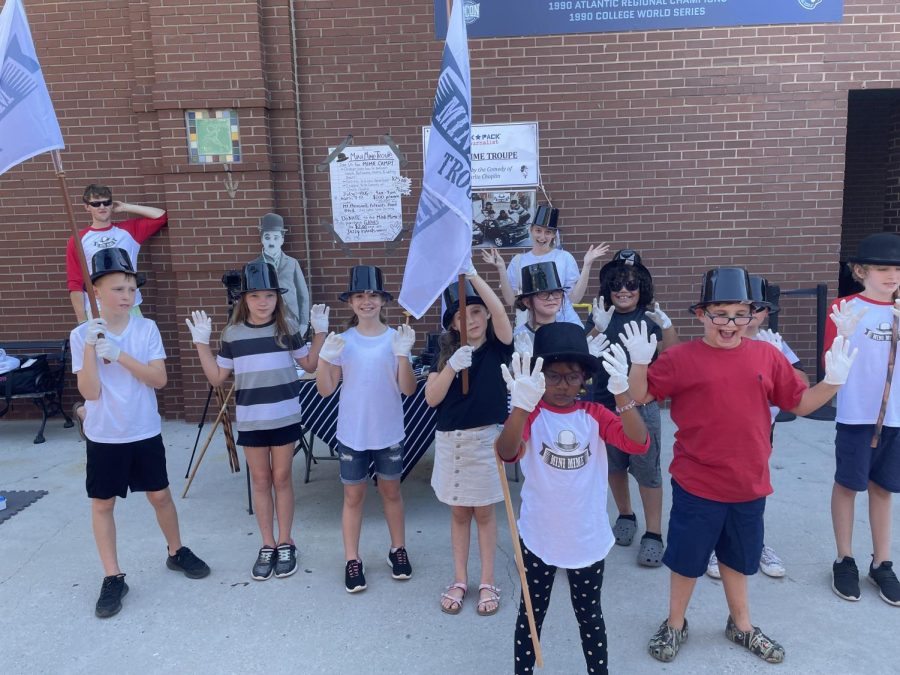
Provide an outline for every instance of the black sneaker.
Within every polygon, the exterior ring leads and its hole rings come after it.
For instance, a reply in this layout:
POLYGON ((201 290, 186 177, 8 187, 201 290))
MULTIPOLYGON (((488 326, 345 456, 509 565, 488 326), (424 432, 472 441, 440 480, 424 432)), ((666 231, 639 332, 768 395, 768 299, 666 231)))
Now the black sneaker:
POLYGON ((124 580, 125 574, 114 575, 105 577, 102 584, 100 595, 95 608, 95 615, 99 618, 108 618, 117 614, 122 608, 122 598, 127 594, 129 589, 124 580))
POLYGON ((358 560, 351 560, 346 563, 345 574, 345 588, 348 593, 354 593, 364 591, 367 587, 364 572, 364 567, 362 561, 358 560))
POLYGON ((883 561, 878 568, 873 568, 871 562, 868 574, 868 578, 871 583, 879 588, 879 594, 882 599, 889 604, 895 606, 900 606, 900 582, 892 569, 892 561, 883 561))
POLYGON ((274 573, 276 577, 281 578, 290 576, 296 572, 298 567, 296 552, 296 546, 293 544, 282 544, 276 547, 277 560, 275 564, 274 573))
POLYGON ((204 578, 210 574, 210 569, 207 564, 196 556, 188 547, 183 546, 178 549, 174 555, 168 556, 166 563, 167 568, 174 571, 179 571, 189 578, 194 579, 204 578))
POLYGON ((392 577, 397 580, 408 580, 412 574, 412 568, 409 560, 407 550, 403 547, 399 547, 395 552, 389 552, 387 560, 388 564, 392 567, 392 577))
POLYGON ((859 574, 855 561, 852 557, 846 556, 839 562, 833 563, 833 577, 832 590, 840 597, 849 601, 858 601, 860 597, 859 574))
POLYGON ((275 564, 275 549, 268 546, 263 546, 259 551, 257 559, 251 571, 251 577, 256 580, 265 580, 270 578, 274 572, 275 564))

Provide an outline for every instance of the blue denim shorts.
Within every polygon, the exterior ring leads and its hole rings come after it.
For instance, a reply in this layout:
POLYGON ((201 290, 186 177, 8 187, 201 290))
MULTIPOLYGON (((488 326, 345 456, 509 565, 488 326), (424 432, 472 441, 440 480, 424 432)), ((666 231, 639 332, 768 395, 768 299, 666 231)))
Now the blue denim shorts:
POLYGON ((873 449, 870 445, 875 429, 875 425, 853 425, 836 423, 835 449, 836 461, 835 482, 848 489, 860 492, 867 490, 870 480, 889 492, 894 493, 900 492, 900 436, 896 427, 883 427, 878 447, 873 449))
POLYGON ((672 479, 672 506, 669 523, 666 549, 663 559, 664 564, 673 571, 683 576, 697 578, 705 573, 710 555, 715 550, 719 561, 728 567, 745 575, 752 575, 758 570, 764 539, 764 523, 765 497, 747 502, 729 503, 713 501, 689 493, 672 479))
POLYGON ((346 485, 365 483, 368 477, 370 464, 374 466, 374 472, 383 480, 400 480, 403 469, 403 444, 396 444, 385 449, 356 451, 338 442, 338 451, 340 462, 340 474, 341 482, 346 485))

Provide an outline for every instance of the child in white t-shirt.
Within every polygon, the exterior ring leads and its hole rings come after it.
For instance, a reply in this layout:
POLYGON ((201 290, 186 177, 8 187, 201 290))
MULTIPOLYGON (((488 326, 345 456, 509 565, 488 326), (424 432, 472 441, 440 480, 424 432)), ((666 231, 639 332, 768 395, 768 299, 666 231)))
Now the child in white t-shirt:
MULTIPOLYGON (((538 635, 547 609, 557 567, 567 568, 573 608, 579 625, 582 648, 589 673, 608 673, 607 643, 601 596, 605 558, 615 542, 606 512, 608 468, 605 441, 633 455, 648 451, 650 437, 628 389, 626 356, 620 346, 604 354, 604 367, 610 375, 608 387, 615 396, 619 417, 600 404, 575 400, 585 381, 599 368, 600 360, 590 355, 582 328, 564 321, 543 326, 535 333, 534 352, 536 359, 532 372, 528 371, 529 355, 513 354, 512 373, 502 367, 511 395, 512 410, 495 446, 504 462, 519 461, 524 478, 518 524, 524 564, 538 635)), ((523 595, 515 630, 515 673, 532 673, 535 659, 523 595)))
POLYGON ((395 580, 408 580, 413 572, 405 546, 404 507, 400 487, 403 466, 402 445, 405 435, 401 394, 409 396, 416 391, 416 382, 409 357, 416 337, 412 327, 389 328, 384 322, 383 305, 393 297, 383 290, 381 269, 373 266, 357 266, 352 269, 350 289, 339 296, 342 302, 348 302, 354 314, 346 331, 339 335, 329 333, 319 355, 320 364, 316 376, 318 393, 322 396, 330 396, 343 378, 338 409, 337 438, 339 444, 340 474, 344 489, 342 532, 346 558, 345 587, 350 594, 367 589, 363 565, 359 555, 359 543, 369 464, 373 462, 391 540, 388 562, 395 580))

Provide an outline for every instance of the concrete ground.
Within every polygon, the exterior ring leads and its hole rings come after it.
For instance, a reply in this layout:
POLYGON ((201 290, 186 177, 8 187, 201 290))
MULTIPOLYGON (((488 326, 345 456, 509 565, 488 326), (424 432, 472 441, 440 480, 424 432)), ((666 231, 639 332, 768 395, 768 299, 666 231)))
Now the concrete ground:
MULTIPOLYGON (((498 584, 503 592, 501 611, 495 617, 477 617, 472 594, 458 617, 441 614, 437 599, 452 575, 448 509, 436 501, 429 485, 432 457, 429 452, 404 483, 408 547, 415 572, 408 583, 391 580, 385 558, 389 540, 376 493, 369 492, 361 546, 370 589, 354 596, 344 592, 340 518, 342 495, 335 462, 320 462, 304 486, 300 462, 295 463, 296 505, 295 535, 301 555, 299 572, 290 578, 255 582, 248 575, 260 543, 254 518, 246 512, 245 475, 228 473, 221 433, 212 444, 187 499, 179 498, 197 426, 173 421, 164 424, 170 475, 186 543, 212 566, 212 576, 196 582, 165 569, 165 547, 147 500, 135 495, 117 505, 120 562, 131 589, 120 615, 104 621, 92 615, 102 576, 91 533, 89 502, 84 494, 84 451, 75 431, 52 419, 43 445, 32 445, 35 421, 0 421, 0 490, 46 489, 50 494, 0 525, 0 673, 141 672, 248 673, 261 672, 337 673, 512 672, 512 644, 519 586, 504 512, 499 504, 498 584)), ((609 556, 603 594, 612 673, 897 673, 895 645, 900 610, 880 601, 873 586, 863 582, 861 602, 849 604, 830 591, 830 566, 835 554, 829 512, 833 465, 831 423, 799 420, 777 426, 772 470, 775 495, 768 501, 767 541, 786 561, 788 576, 775 580, 757 573, 750 581, 753 621, 785 645, 787 656, 783 666, 767 665, 724 639, 726 608, 720 582, 700 578, 688 613, 691 636, 674 663, 665 666, 646 654, 646 642, 667 613, 668 571, 636 566, 637 547, 615 547, 609 556)), ((561 674, 584 672, 577 627, 569 604, 565 575, 561 572, 543 631, 544 673, 561 674)), ((856 557, 864 570, 870 550, 865 496, 858 499, 856 557)), ((672 423, 664 416, 664 467, 671 457, 672 423)), ((474 546, 469 579, 478 580, 477 550, 474 546)))

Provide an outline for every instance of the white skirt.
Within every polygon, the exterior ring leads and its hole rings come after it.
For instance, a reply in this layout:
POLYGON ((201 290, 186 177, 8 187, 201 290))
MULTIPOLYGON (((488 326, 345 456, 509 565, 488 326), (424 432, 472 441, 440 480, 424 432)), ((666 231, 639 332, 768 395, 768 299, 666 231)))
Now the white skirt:
POLYGON ((435 458, 431 483, 438 500, 451 506, 463 506, 467 507, 484 506, 503 501, 503 494, 495 457, 494 442, 501 430, 497 424, 474 429, 443 432, 437 431, 435 435, 435 458))

